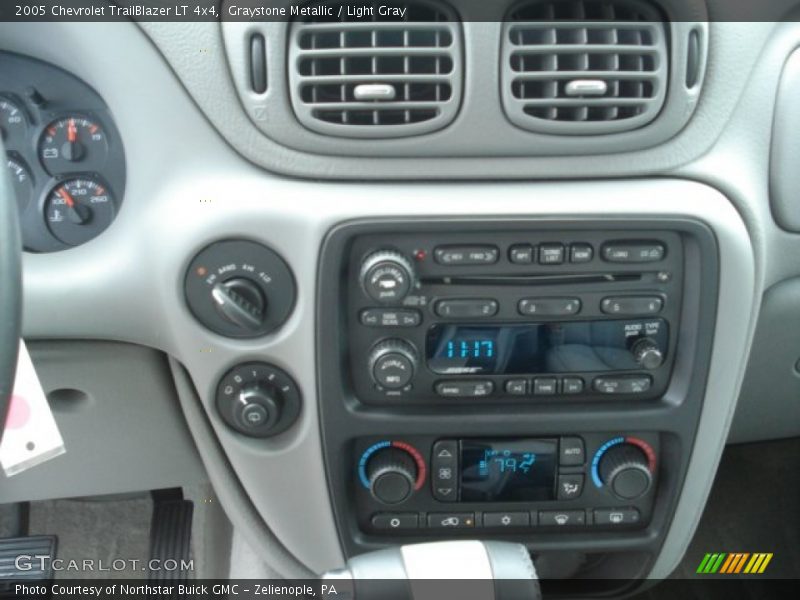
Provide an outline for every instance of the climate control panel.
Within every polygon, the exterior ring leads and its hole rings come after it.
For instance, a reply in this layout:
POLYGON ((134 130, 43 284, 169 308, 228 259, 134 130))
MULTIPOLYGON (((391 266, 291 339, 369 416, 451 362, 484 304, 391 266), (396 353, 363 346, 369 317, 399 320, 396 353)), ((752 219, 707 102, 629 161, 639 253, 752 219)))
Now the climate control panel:
POLYGON ((634 528, 646 526, 650 517, 658 475, 659 435, 644 433, 620 435, 590 433, 526 438, 426 438, 414 436, 406 439, 365 440, 357 442, 351 478, 355 493, 358 525, 366 534, 413 533, 424 535, 479 529, 520 533, 530 529, 578 531, 582 528, 634 528))

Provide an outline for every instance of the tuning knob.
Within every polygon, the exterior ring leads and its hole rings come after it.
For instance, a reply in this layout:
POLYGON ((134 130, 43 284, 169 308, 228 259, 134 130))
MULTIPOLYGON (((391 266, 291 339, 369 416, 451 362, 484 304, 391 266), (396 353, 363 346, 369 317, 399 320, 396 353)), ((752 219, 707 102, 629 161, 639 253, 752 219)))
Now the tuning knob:
POLYGON ((363 288, 370 297, 377 302, 388 304, 399 303, 408 295, 414 285, 414 266, 405 256, 396 251, 382 250, 369 255, 362 264, 360 278, 363 288))
POLYGON ((408 343, 399 339, 390 339, 379 343, 371 351, 369 357, 369 372, 374 382, 382 388, 390 390, 397 390, 406 387, 411 381, 418 364, 418 356, 416 350, 408 343))
POLYGON ((643 337, 636 340, 631 347, 631 352, 636 362, 642 367, 649 370, 653 370, 659 367, 664 362, 664 357, 662 352, 654 340, 647 337, 643 337))
POLYGON ((630 443, 621 443, 610 448, 603 454, 599 466, 599 473, 602 480, 618 498, 626 500, 636 499, 642 496, 649 490, 652 480, 652 474, 650 470, 648 458, 640 448, 630 443))
POLYGON ((267 304, 267 300, 257 284, 247 278, 234 278, 221 283, 217 283, 211 290, 212 299, 219 314, 232 323, 244 329, 251 331, 257 331, 264 322, 267 304))
POLYGON ((367 474, 370 492, 375 499, 385 504, 398 504, 410 497, 413 492, 418 472, 414 459, 407 451, 392 447, 377 451, 370 459, 367 465, 367 474))

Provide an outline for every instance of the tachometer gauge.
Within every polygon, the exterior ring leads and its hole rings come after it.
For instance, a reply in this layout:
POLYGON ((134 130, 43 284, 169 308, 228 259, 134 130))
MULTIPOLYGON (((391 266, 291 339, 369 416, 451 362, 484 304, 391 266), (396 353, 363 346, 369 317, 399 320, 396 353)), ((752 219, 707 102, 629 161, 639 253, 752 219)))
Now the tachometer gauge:
POLYGON ((39 146, 39 155, 44 168, 53 175, 70 171, 101 171, 106 161, 108 154, 108 145, 105 133, 99 124, 87 118, 78 116, 71 116, 54 121, 46 127, 42 135, 39 146))
POLYGON ((115 215, 115 208, 112 195, 105 185, 93 178, 84 177, 65 180, 54 188, 47 198, 45 209, 45 217, 51 233, 62 242, 69 245, 78 245, 98 235, 110 225, 115 215))
POLYGON ((9 156, 7 159, 7 166, 11 174, 12 187, 17 200, 19 213, 21 214, 27 206, 33 193, 33 183, 29 172, 22 162, 9 156))
POLYGON ((3 141, 8 148, 19 146, 23 142, 27 128, 27 120, 23 111, 17 104, 6 98, 0 96, 0 135, 3 141))

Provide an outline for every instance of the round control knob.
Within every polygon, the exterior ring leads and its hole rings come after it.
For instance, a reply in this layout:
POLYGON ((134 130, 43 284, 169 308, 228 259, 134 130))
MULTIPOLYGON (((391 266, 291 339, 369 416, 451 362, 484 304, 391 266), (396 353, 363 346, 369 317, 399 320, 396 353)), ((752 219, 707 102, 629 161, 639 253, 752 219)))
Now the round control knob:
POLYGON ((397 390, 406 387, 411 381, 418 363, 417 351, 408 343, 399 339, 390 339, 375 345, 369 356, 369 365, 370 373, 375 383, 384 389, 397 390))
POLYGON ((367 465, 367 474, 370 492, 375 499, 385 504, 397 504, 403 502, 413 493, 417 474, 417 467, 414 459, 407 451, 392 447, 377 451, 370 459, 367 465))
POLYGON ((411 291, 414 281, 414 268, 412 263, 404 256, 398 252, 388 250, 375 252, 366 258, 361 267, 360 278, 365 291, 375 301, 386 304, 400 303, 411 291))
POLYGON ((215 307, 221 316, 230 322, 244 329, 251 331, 257 331, 264 322, 267 304, 266 298, 256 283, 246 278, 238 277, 214 285, 211 290, 211 294, 215 307))
POLYGON ((271 387, 267 387, 262 384, 257 384, 243 388, 239 393, 234 411, 235 417, 242 427, 255 430, 271 428, 279 420, 280 412, 279 398, 277 391, 271 387))
POLYGON ((291 427, 299 415, 301 406, 301 397, 299 389, 288 373, 273 365, 257 362, 249 362, 234 367, 224 375, 217 386, 216 399, 216 406, 225 423, 238 432, 253 437, 267 437, 276 435, 291 427))
POLYGON ((656 342, 649 338, 643 337, 635 341, 630 348, 636 362, 645 369, 653 370, 661 366, 664 360, 663 354, 656 342))
POLYGON ((652 480, 652 476, 649 466, 648 458, 640 448, 630 443, 621 443, 610 448, 603 454, 599 466, 599 473, 602 480, 619 499, 630 500, 641 497, 649 490, 652 480))

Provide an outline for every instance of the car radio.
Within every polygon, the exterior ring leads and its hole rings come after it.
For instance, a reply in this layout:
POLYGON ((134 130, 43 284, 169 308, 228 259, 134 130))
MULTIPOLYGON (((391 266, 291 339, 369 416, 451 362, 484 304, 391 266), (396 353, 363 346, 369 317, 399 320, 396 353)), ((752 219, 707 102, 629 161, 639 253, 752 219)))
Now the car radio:
POLYGON ((349 255, 347 312, 352 382, 358 398, 368 404, 399 404, 614 400, 655 398, 664 393, 670 379, 681 307, 683 251, 680 235, 669 231, 540 230, 493 233, 362 235, 353 240, 349 255))

